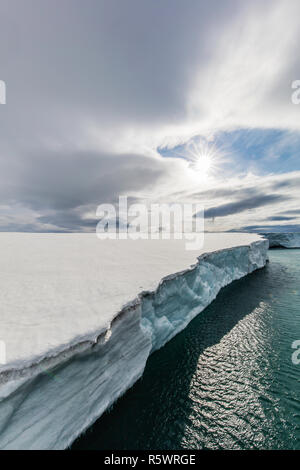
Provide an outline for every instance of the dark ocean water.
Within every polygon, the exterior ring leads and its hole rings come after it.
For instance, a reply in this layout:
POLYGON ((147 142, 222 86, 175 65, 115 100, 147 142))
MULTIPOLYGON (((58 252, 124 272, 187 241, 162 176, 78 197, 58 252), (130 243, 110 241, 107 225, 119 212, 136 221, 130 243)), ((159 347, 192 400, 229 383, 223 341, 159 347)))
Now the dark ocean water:
POLYGON ((180 334, 149 358, 144 375, 126 394, 81 437, 73 445, 72 449, 157 449, 300 449, 300 366, 292 363, 292 342, 300 339, 300 250, 272 250, 270 254, 270 263, 265 269, 258 271, 222 290, 217 299, 180 334))

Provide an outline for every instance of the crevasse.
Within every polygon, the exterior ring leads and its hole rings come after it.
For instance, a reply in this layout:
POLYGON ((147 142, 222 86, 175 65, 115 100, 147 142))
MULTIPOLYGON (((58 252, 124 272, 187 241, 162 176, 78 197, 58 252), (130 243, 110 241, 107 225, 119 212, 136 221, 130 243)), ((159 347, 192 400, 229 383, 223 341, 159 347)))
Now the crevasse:
POLYGON ((267 260, 268 241, 263 239, 244 246, 235 247, 201 255, 195 265, 184 271, 164 278, 154 292, 143 292, 132 302, 126 305, 112 322, 109 329, 93 341, 86 340, 61 353, 56 357, 48 358, 21 371, 7 371, 2 375, 0 391, 0 449, 63 449, 69 446, 79 434, 85 430, 130 387, 141 377, 150 353, 162 346, 184 328, 197 315, 214 300, 221 288, 265 265, 267 260))

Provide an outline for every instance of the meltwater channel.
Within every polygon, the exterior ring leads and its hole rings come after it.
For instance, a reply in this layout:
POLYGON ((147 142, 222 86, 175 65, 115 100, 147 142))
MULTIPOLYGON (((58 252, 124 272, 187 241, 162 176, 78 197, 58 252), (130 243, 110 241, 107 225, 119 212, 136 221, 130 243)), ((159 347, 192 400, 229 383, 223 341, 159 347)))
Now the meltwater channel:
POLYGON ((280 250, 269 251, 270 262, 266 267, 223 289, 215 301, 190 323, 186 329, 149 358, 143 377, 104 415, 82 436, 73 444, 72 449, 103 449, 107 450, 136 449, 300 449, 300 366, 292 362, 292 343, 300 338, 300 250, 280 250))

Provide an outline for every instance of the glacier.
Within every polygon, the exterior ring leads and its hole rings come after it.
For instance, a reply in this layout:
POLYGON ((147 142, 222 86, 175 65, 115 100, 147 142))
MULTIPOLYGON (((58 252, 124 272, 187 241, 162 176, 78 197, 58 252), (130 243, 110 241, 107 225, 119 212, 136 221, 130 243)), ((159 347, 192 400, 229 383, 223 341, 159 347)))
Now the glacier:
POLYGON ((270 248, 276 247, 289 248, 300 248, 300 232, 281 232, 275 233, 269 232, 271 233, 262 233, 263 236, 269 240, 270 248))
POLYGON ((0 299, 3 312, 0 319, 0 339, 5 342, 7 361, 0 366, 0 449, 65 449, 142 376, 149 354, 163 346, 214 300, 221 288, 266 265, 269 241, 256 234, 205 234, 205 243, 201 252, 185 251, 183 240, 111 240, 99 241, 93 234, 0 234, 2 263, 0 277, 1 286, 0 299))

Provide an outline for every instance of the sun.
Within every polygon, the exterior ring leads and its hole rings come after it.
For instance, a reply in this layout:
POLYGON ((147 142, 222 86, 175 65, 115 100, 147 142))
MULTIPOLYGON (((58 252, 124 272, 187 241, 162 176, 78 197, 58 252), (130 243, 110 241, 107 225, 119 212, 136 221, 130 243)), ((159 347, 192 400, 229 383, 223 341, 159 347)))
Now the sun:
POLYGON ((206 176, 208 176, 212 163, 212 159, 211 159, 210 155, 206 154, 200 154, 195 161, 193 167, 194 171, 201 173, 201 175, 206 176))
POLYGON ((209 144, 203 140, 197 142, 193 141, 188 148, 187 157, 190 163, 190 167, 196 175, 202 179, 207 179, 213 171, 215 166, 217 152, 213 145, 209 144))

